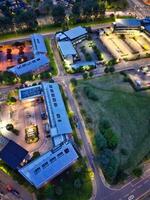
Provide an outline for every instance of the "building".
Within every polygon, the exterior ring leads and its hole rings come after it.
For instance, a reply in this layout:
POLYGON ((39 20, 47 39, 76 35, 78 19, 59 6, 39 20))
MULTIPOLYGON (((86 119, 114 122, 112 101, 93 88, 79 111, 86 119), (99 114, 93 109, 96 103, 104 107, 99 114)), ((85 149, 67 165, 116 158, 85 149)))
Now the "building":
POLYGON ((55 148, 52 150, 47 152, 31 162, 20 169, 19 168, 19 173, 27 180, 33 185, 37 188, 39 188, 43 186, 46 183, 51 180, 62 172, 73 164, 77 160, 78 156, 76 152, 71 143, 68 142, 55 148))
POLYGON ((39 34, 35 34, 31 35, 32 46, 34 55, 35 56, 36 56, 40 54, 42 54, 46 55, 47 54, 47 50, 45 44, 43 36, 39 34))
POLYGON ((72 64, 76 61, 80 60, 80 59, 77 52, 75 48, 75 44, 76 45, 86 39, 88 35, 86 28, 79 26, 64 32, 60 32, 55 35, 57 43, 57 46, 63 59, 68 67, 70 67, 70 64, 72 64))
POLYGON ((76 62, 76 63, 71 65, 72 69, 76 70, 74 71, 82 69, 83 70, 89 70, 95 68, 96 68, 96 62, 92 61, 78 61, 80 62, 76 62))
POLYGON ((58 47, 60 51, 62 57, 64 61, 69 63, 70 64, 75 63, 73 62, 79 59, 78 56, 77 52, 74 47, 71 41, 59 41, 57 44, 58 47))
POLYGON ((129 30, 133 29, 131 30, 136 30, 140 29, 141 25, 141 21, 138 19, 132 18, 128 18, 130 19, 116 19, 116 20, 113 24, 114 29, 117 30, 129 30))
POLYGON ((72 130, 68 117, 66 110, 61 94, 59 87, 57 83, 53 83, 43 82, 41 85, 24 88, 19 90, 19 98, 21 101, 26 100, 32 100, 36 97, 43 96, 49 121, 50 131, 50 135, 52 139, 53 145, 54 147, 59 145, 67 141, 71 138, 72 130))
POLYGON ((144 29, 146 33, 150 36, 150 25, 146 26, 145 25, 144 29))
POLYGON ((19 90, 19 98, 21 101, 28 100, 32 100, 38 97, 43 97, 45 102, 46 110, 48 118, 49 126, 50 131, 49 132, 51 140, 52 140, 53 146, 52 150, 47 152, 23 167, 19 169, 19 173, 23 176, 33 185, 37 188, 41 187, 46 183, 51 180, 73 164, 77 160, 78 156, 74 148, 71 143, 71 139, 72 129, 68 117, 58 84, 54 83, 43 82, 39 85, 25 88, 19 90))
POLYGON ((0 158, 12 168, 14 169, 18 169, 23 161, 27 158, 28 154, 28 151, 23 148, 19 145, 13 141, 8 139, 5 137, 1 135, 0 136, 0 158))
POLYGON ((77 27, 76 27, 64 32, 57 33, 56 36, 57 41, 68 40, 69 40, 74 44, 80 43, 81 41, 87 38, 88 34, 87 30, 86 29, 86 28, 79 26, 77 27))
POLYGON ((31 73, 39 73, 48 69, 49 69, 49 58, 48 60, 47 56, 43 55, 39 55, 37 56, 31 60, 25 62, 21 64, 19 64, 13 67, 8 69, 8 71, 9 71, 17 75, 18 76, 20 76, 24 74, 31 73))
POLYGON ((24 74, 31 73, 40 73, 42 72, 50 69, 49 66, 50 61, 47 56, 47 51, 44 40, 43 36, 39 34, 35 34, 31 35, 32 46, 34 55, 34 57, 33 59, 17 65, 7 70, 17 75, 18 76, 20 76, 24 74))

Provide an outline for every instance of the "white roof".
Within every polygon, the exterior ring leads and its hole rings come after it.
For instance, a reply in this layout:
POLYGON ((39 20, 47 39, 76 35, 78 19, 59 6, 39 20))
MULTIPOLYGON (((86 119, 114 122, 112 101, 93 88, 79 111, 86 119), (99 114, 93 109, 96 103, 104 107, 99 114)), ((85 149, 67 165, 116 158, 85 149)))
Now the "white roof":
POLYGON ((80 26, 79 26, 77 27, 76 27, 64 32, 65 35, 71 40, 73 40, 77 38, 82 36, 83 35, 87 34, 87 30, 84 28, 80 26))
POLYGON ((66 143, 61 146, 57 147, 57 149, 53 149, 53 150, 46 153, 42 155, 38 158, 34 160, 20 169, 19 168, 19 173, 23 175, 27 180, 37 188, 40 188, 45 182, 49 181, 59 174, 74 163, 77 160, 78 156, 76 152, 71 143, 66 143))
POLYGON ((43 36, 39 34, 35 34, 31 35, 32 46, 34 54, 35 55, 42 53, 46 54, 47 52, 47 51, 44 40, 43 36))
POLYGON ((32 72, 38 70, 38 69, 43 67, 45 65, 49 63, 49 59, 44 55, 40 55, 38 56, 33 59, 28 61, 21 64, 19 64, 9 69, 8 71, 12 72, 17 75, 19 76, 24 74, 27 73, 32 72))
POLYGON ((77 55, 77 53, 71 41, 61 41, 57 43, 59 44, 58 45, 63 56, 66 57, 72 55, 77 55))

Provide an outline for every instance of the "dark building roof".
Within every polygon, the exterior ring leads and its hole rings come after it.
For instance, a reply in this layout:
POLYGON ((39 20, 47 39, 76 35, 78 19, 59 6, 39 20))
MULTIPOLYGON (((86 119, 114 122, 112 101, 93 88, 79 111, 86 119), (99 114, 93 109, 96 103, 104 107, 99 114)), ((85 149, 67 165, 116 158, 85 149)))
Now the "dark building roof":
POLYGON ((26 156, 28 153, 28 151, 27 151, 19 145, 14 142, 11 139, 6 145, 0 152, 0 158, 5 162, 11 167, 14 169, 16 169, 26 156))

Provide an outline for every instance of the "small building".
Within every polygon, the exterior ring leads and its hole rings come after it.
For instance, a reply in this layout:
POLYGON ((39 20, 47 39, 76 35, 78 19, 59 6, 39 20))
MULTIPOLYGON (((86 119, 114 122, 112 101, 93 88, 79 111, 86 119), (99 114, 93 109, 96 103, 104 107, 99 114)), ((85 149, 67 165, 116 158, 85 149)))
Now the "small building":
POLYGON ((31 73, 39 73, 41 72, 49 69, 49 60, 46 55, 39 55, 37 56, 31 60, 28 61, 21 64, 19 64, 7 70, 17 75, 18 76, 20 76, 24 74, 31 73))
POLYGON ((9 166, 14 169, 18 169, 23 161, 27 158, 28 154, 28 151, 23 148, 19 145, 13 141, 8 139, 5 137, 1 135, 0 138, 0 159, 1 159, 9 166))
POLYGON ((140 29, 141 25, 141 21, 138 19, 134 18, 131 18, 127 19, 116 19, 116 20, 113 24, 114 30, 128 30, 133 29, 131 30, 136 30, 140 29))
POLYGON ((74 47, 71 41, 59 41, 57 44, 60 51, 62 57, 64 61, 69 62, 67 63, 71 64, 76 60, 78 59, 78 55, 77 52, 74 47))
POLYGON ((45 54, 46 56, 47 52, 47 49, 46 48, 44 39, 42 35, 38 34, 32 34, 31 37, 32 45, 34 56, 36 56, 40 54, 45 54))
POLYGON ((19 173, 25 177, 28 181, 38 189, 39 188, 43 186, 43 185, 57 176, 73 164, 75 163, 78 158, 78 156, 76 152, 71 143, 68 142, 55 148, 52 150, 47 152, 31 162, 20 169, 19 168, 19 173))

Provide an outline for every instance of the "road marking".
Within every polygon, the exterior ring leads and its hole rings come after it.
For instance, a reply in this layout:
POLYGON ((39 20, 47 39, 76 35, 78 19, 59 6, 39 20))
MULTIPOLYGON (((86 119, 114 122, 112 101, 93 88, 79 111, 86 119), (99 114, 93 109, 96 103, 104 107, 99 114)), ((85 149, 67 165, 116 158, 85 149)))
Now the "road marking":
POLYGON ((140 185, 136 187, 138 188, 138 189, 142 187, 142 185, 140 185))

